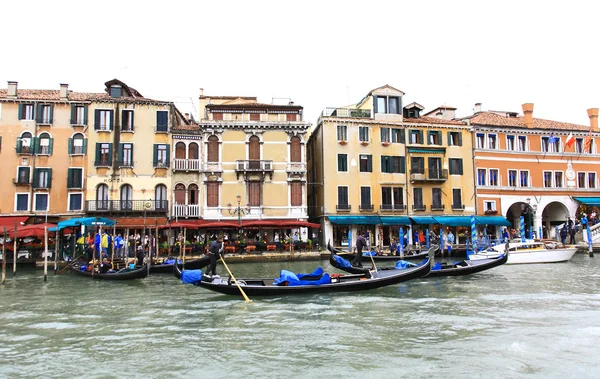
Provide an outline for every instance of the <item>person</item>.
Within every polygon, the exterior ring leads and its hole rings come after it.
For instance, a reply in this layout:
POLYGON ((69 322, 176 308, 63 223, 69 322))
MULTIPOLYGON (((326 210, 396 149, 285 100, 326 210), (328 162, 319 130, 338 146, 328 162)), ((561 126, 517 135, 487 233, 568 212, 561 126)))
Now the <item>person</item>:
POLYGON ((395 238, 392 238, 392 240, 390 246, 390 253, 391 255, 395 255, 396 254, 398 249, 398 245, 395 238))
POLYGON ((136 254, 137 254, 137 265, 142 266, 143 266, 144 262, 145 252, 143 247, 142 246, 138 246, 136 254))
POLYGON ((419 233, 419 242, 421 247, 425 246, 425 235, 423 231, 421 230, 419 233))
POLYGON ((115 239, 115 256, 118 257, 124 257, 123 250, 123 246, 124 244, 123 239, 120 233, 119 233, 115 239))
POLYGON ((585 230, 587 227, 588 221, 587 214, 583 213, 581 219, 582 230, 585 230))
POLYGON ((110 263, 106 257, 104 257, 102 262, 100 265, 99 272, 101 273, 105 273, 110 272, 108 271, 112 269, 112 264, 110 263))
POLYGON ((101 243, 102 257, 108 257, 108 250, 109 242, 109 238, 106 232, 104 230, 102 233, 101 239, 101 243))
POLYGON ((99 232, 96 232, 94 239, 94 246, 97 257, 100 259, 101 249, 101 236, 99 232))
POLYGON ((568 230, 568 226, 566 222, 561 229, 560 234, 561 242, 563 245, 567 242, 566 241, 568 230))
POLYGON ((575 229, 575 225, 573 221, 569 216, 568 218, 567 224, 568 226, 568 233, 570 238, 568 243, 572 245, 575 244, 575 234, 576 230, 575 229))
POLYGON ((215 236, 209 248, 210 263, 207 270, 207 274, 209 277, 213 277, 217 275, 216 271, 216 267, 217 259, 219 258, 219 254, 223 251, 223 247, 222 238, 217 239, 217 237, 215 236))
POLYGON ((504 243, 509 241, 510 237, 509 233, 507 228, 505 227, 502 232, 502 242, 504 243))
POLYGON ((448 228, 447 241, 447 247, 448 255, 451 255, 452 249, 452 245, 454 244, 455 240, 454 236, 451 230, 449 229, 448 228))
POLYGON ((362 257, 362 250, 367 246, 366 239, 366 233, 364 232, 358 236, 356 243, 356 254, 351 264, 356 267, 362 267, 361 261, 362 257))

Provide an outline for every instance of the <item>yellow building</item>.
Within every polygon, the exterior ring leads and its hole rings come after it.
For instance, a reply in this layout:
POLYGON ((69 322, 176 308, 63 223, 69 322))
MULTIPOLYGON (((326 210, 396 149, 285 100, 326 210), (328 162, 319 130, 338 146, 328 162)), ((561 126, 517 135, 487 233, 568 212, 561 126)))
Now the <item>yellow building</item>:
POLYGON ((467 123, 454 120, 454 107, 440 107, 422 117, 423 107, 415 102, 403 107, 403 92, 386 84, 369 92, 359 103, 348 107, 325 108, 308 142, 307 155, 309 182, 309 207, 311 219, 319 220, 323 233, 322 244, 330 241, 336 246, 354 246, 358 232, 367 232, 371 245, 381 247, 389 245, 392 238, 398 238, 401 225, 405 234, 411 227, 410 242, 415 230, 429 230, 439 233, 440 225, 456 227, 470 224, 469 216, 475 212, 474 203, 471 136, 467 123))
POLYGON ((40 90, 18 89, 18 83, 10 81, 6 90, 0 90, 0 175, 4 186, 3 195, 0 199, 0 213, 3 225, 13 228, 14 221, 42 223, 47 216, 49 222, 56 222, 63 218, 82 215, 84 211, 84 194, 86 171, 87 131, 89 105, 89 94, 69 91, 67 84, 61 84, 58 90, 40 90))

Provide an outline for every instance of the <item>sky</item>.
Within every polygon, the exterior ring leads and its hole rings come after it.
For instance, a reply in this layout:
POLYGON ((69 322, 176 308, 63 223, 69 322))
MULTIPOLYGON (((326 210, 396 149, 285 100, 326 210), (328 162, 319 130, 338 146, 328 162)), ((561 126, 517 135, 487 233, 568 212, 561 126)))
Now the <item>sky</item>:
POLYGON ((534 117, 590 125, 586 109, 600 106, 599 21, 600 2, 574 0, 568 1, 432 1, 263 1, 179 1, 23 1, 0 1, 4 47, 0 62, 0 88, 6 88, 7 81, 19 81, 19 88, 38 89, 58 89, 60 83, 68 83, 71 91, 102 92, 106 81, 117 78, 135 88, 146 97, 174 101, 182 112, 197 115, 199 88, 204 88, 204 95, 257 96, 260 102, 269 103, 291 100, 304 107, 305 120, 315 125, 322 109, 356 103, 372 89, 388 84, 405 92, 404 104, 416 101, 428 111, 442 105, 455 106, 459 117, 471 115, 475 103, 480 102, 483 110, 522 111, 521 103, 535 103, 534 117))

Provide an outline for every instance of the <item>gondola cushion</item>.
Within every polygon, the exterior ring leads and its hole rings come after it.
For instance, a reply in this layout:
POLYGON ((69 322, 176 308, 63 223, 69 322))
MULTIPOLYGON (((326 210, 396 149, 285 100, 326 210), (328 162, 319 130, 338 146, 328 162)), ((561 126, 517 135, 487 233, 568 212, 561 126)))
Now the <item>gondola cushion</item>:
MULTIPOLYGON (((277 285, 290 286, 315 285, 327 284, 331 283, 331 278, 327 272, 318 280, 303 280, 299 279, 295 273, 285 270, 281 270, 279 278, 275 278, 273 284, 277 285)), ((302 274, 301 273, 302 277, 311 276, 311 274, 302 274)))
POLYGON ((395 268, 396 269, 402 269, 410 267, 415 267, 419 265, 417 264, 412 262, 401 260, 400 260, 396 263, 395 268))
POLYGON ((440 262, 438 262, 430 269, 433 271, 437 270, 441 270, 442 266, 440 262))
POLYGON ((185 270, 181 272, 181 280, 183 284, 195 284, 201 281, 202 279, 202 270, 185 270))
POLYGON ((335 255, 333 256, 338 265, 343 268, 351 268, 352 266, 350 262, 342 257, 337 255, 335 255))

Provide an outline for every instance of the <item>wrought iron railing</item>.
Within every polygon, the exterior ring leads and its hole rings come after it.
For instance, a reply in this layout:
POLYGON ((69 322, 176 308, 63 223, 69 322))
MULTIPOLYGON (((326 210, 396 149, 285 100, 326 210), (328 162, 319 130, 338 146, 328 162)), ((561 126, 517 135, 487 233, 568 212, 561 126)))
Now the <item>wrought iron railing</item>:
POLYGON ((86 212, 135 212, 139 213, 148 212, 168 212, 168 200, 88 200, 86 203, 86 212))

